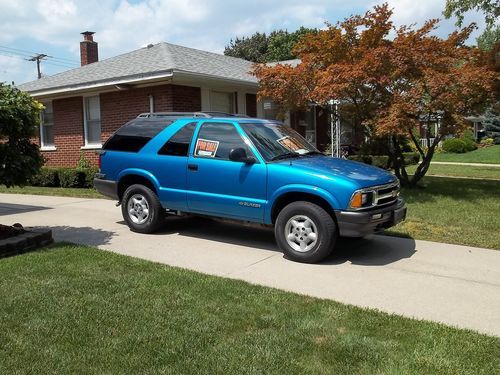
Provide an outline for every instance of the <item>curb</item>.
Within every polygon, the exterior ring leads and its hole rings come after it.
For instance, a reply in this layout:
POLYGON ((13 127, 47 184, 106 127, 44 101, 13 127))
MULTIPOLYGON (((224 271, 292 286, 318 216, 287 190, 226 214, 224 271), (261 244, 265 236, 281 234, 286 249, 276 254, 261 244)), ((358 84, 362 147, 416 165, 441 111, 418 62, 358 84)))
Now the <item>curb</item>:
POLYGON ((41 227, 29 227, 25 228, 26 232, 17 236, 5 239, 0 241, 0 258, 3 258, 17 255, 33 251, 39 248, 53 243, 52 231, 50 229, 41 227))

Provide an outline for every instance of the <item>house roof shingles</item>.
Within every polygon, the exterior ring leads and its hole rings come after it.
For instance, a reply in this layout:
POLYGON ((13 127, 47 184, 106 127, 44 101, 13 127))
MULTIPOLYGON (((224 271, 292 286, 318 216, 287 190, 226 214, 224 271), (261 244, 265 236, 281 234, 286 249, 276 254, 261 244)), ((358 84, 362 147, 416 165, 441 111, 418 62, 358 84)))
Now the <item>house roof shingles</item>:
POLYGON ((216 78, 241 81, 253 84, 257 83, 257 78, 250 74, 252 63, 248 61, 241 59, 162 42, 149 47, 143 48, 51 76, 44 77, 38 80, 19 85, 19 89, 33 93, 57 89, 85 87, 91 85, 115 81, 121 79, 138 79, 151 77, 159 74, 178 71, 193 74, 199 74, 216 78))

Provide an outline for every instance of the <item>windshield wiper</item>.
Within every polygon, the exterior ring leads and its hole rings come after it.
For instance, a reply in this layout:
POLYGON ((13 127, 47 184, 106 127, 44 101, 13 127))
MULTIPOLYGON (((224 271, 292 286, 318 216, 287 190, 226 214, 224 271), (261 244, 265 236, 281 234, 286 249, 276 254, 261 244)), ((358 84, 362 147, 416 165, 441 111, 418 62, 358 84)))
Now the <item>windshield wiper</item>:
POLYGON ((274 157, 270 160, 273 161, 280 160, 295 157, 299 157, 300 155, 299 153, 293 152, 287 152, 282 154, 281 154, 274 157))

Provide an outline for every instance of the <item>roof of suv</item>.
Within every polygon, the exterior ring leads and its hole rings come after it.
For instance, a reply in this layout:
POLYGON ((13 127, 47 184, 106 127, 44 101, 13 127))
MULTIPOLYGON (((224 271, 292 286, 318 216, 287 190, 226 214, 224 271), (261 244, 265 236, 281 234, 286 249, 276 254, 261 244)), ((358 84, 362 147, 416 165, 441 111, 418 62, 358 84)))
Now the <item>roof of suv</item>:
POLYGON ((255 118, 240 114, 236 114, 214 111, 205 111, 203 112, 152 112, 142 113, 137 116, 137 119, 153 121, 160 121, 163 119, 173 121, 180 119, 190 119, 197 120, 204 119, 221 120, 236 119, 240 122, 247 122, 278 123, 280 121, 255 118))

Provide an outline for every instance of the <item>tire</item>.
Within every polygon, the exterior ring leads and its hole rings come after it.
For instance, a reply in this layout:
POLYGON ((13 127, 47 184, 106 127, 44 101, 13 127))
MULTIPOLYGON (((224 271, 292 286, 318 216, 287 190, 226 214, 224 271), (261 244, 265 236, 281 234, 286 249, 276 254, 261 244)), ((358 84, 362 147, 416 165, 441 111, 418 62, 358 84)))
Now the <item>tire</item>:
POLYGON ((132 231, 140 233, 153 233, 163 224, 164 220, 163 208, 155 192, 143 185, 135 184, 128 187, 124 193, 121 202, 122 214, 124 219, 132 231))
POLYGON ((334 248, 338 235, 337 225, 329 213, 319 206, 310 202, 302 201, 298 201, 289 204, 282 209, 277 218, 274 229, 277 243, 280 248, 287 257, 292 260, 305 263, 316 263, 330 255, 334 248), (315 232, 315 236, 311 235, 315 232))

